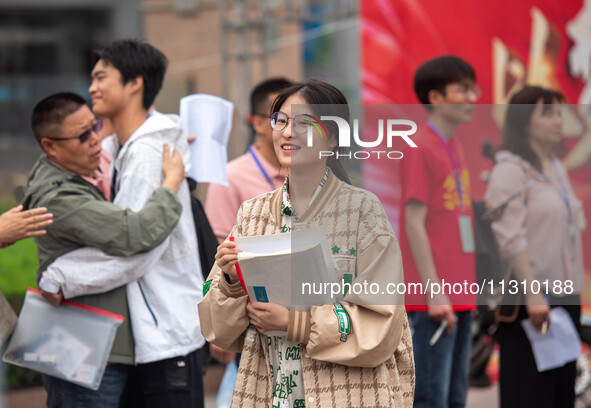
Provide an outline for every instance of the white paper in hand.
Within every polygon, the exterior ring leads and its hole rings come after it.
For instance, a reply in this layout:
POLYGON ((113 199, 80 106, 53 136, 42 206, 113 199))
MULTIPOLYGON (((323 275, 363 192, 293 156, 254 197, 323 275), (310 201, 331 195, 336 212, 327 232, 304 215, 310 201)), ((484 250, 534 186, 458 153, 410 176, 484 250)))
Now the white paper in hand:
POLYGON ((227 157, 227 146, 232 126, 233 104, 226 100, 212 95, 202 94, 196 94, 183 97, 180 101, 180 114, 183 130, 186 136, 193 136, 197 138, 190 146, 191 165, 188 176, 199 182, 216 183, 228 186, 228 180, 226 171, 227 157))
POLYGON ((550 324, 546 333, 544 334, 534 328, 530 319, 525 319, 521 323, 531 344, 538 371, 541 372, 560 367, 578 358, 581 352, 581 343, 575 327, 567 311, 561 307, 556 307, 551 310, 550 315, 550 324))
POLYGON ((330 286, 324 287, 325 283, 329 285, 338 283, 324 228, 319 227, 310 229, 278 234, 253 237, 236 237, 237 247, 244 251, 238 254, 238 260, 249 296, 252 302, 258 301, 278 303, 295 310, 307 311, 314 305, 334 304, 342 299, 342 294, 331 295, 330 286), (322 287, 328 290, 307 290, 302 286, 310 284, 309 288, 318 288, 322 287))

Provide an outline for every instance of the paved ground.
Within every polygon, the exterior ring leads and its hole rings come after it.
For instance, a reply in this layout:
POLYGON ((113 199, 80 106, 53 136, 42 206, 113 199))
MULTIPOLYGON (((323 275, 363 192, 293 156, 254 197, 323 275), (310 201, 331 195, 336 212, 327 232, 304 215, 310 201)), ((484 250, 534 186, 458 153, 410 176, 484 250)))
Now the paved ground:
MULTIPOLYGON (((45 407, 45 392, 42 386, 30 389, 13 392, 8 395, 4 400, 4 405, 0 402, 0 407, 5 408, 41 408, 45 407)), ((466 408, 498 408, 498 385, 496 384, 487 388, 470 388, 468 395, 468 399, 466 408)), ((206 394, 205 408, 215 408, 215 398, 217 387, 221 378, 222 372, 220 367, 210 369, 205 378, 206 394)), ((591 390, 587 394, 587 401, 591 402, 591 390)), ((576 408, 585 408, 584 404, 578 403, 576 408)))
MULTIPOLYGON (((43 387, 35 387, 11 392, 4 396, 0 395, 0 408, 45 408, 46 394, 43 387)), ((217 390, 223 374, 224 367, 218 366, 213 366, 207 369, 209 370, 204 378, 204 387, 206 394, 205 408, 215 408, 215 402, 217 390)))
POLYGON ((468 395, 468 398, 466 408, 498 408, 498 386, 499 385, 495 384, 491 386, 486 388, 470 388, 468 395))
MULTIPOLYGON (((45 392, 42 386, 13 392, 4 397, 4 406, 0 402, 0 407, 5 408, 41 408, 45 407, 45 392)), ((497 408, 498 390, 497 386, 493 386, 485 389, 471 389, 468 396, 468 401, 467 408, 497 408)), ((205 408, 215 408, 215 398, 218 386, 223 372, 221 367, 211 367, 206 375, 204 382, 205 382, 206 395, 205 408)))

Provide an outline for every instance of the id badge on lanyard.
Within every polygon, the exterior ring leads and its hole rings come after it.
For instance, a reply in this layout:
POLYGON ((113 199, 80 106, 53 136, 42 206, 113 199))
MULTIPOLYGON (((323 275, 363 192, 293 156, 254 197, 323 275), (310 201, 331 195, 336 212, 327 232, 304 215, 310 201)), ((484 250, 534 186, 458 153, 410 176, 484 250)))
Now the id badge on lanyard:
POLYGON ((471 253, 475 252, 475 243, 474 232, 472 224, 472 217, 468 215, 459 215, 458 221, 463 253, 471 253))
POLYGON ((460 173, 460 167, 457 165, 450 145, 446 138, 440 133, 433 123, 428 122, 428 126, 440 137, 446 149, 450 162, 459 198, 459 202, 462 214, 458 218, 458 226, 461 239, 462 249, 464 253, 475 253, 475 243, 474 230, 472 224, 472 215, 464 214, 463 193, 464 193, 460 173))

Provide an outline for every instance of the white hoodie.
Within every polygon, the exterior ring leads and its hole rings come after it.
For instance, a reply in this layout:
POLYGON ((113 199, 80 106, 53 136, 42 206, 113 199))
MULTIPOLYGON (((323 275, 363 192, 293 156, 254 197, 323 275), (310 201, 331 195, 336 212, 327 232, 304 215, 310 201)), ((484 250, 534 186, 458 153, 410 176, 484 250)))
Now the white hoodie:
MULTIPOLYGON (((83 248, 69 253, 59 258, 44 273, 44 278, 60 287, 67 298, 80 295, 104 292, 127 283, 127 294, 135 345, 135 363, 147 363, 187 354, 203 346, 205 341, 201 333, 197 308, 197 304, 202 297, 203 280, 198 257, 198 250, 187 182, 184 181, 178 193, 183 209, 179 222, 167 239, 155 249, 146 253, 124 258, 109 256, 94 248, 83 248)), ((188 147, 177 116, 151 112, 148 118, 117 153, 119 145, 114 135, 104 140, 103 147, 115 157, 113 165, 117 172, 115 205, 135 211, 141 210, 152 194, 163 183, 162 166, 163 143, 167 143, 180 151, 186 164, 189 162, 188 147)))

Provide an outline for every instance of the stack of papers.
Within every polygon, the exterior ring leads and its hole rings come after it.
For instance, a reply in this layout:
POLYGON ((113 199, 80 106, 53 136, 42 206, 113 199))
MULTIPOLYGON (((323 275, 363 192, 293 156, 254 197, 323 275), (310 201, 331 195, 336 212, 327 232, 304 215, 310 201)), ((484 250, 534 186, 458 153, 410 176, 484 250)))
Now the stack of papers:
POLYGON ((332 293, 331 284, 337 284, 337 278, 324 229, 320 227, 287 233, 250 237, 236 237, 237 247, 244 251, 238 254, 238 263, 241 271, 242 281, 252 302, 268 302, 281 304, 293 310, 308 311, 310 307, 316 305, 334 304, 342 300, 342 293, 332 293))

